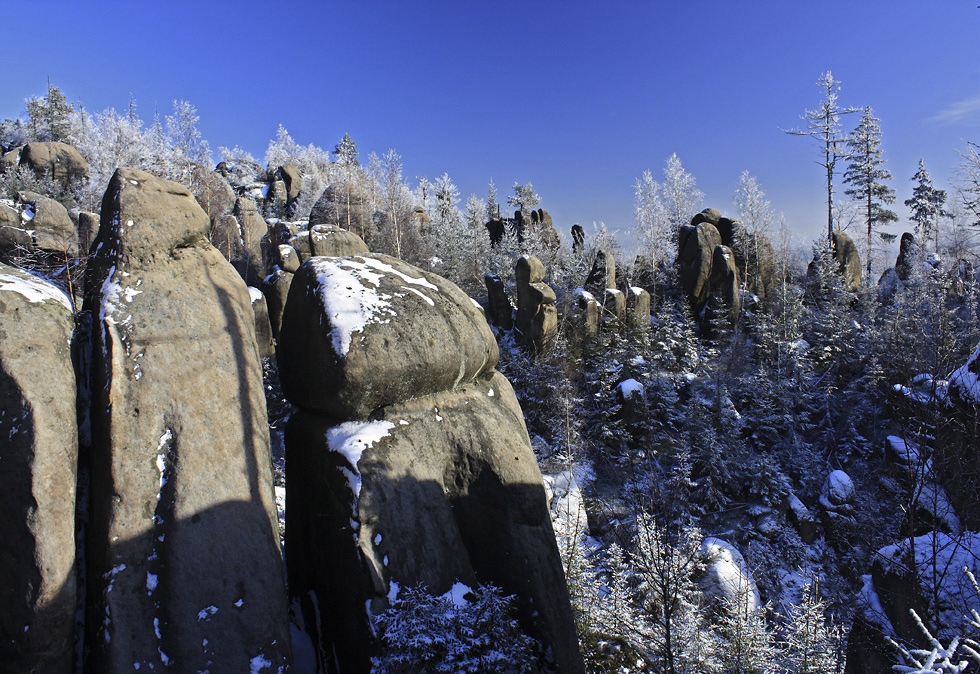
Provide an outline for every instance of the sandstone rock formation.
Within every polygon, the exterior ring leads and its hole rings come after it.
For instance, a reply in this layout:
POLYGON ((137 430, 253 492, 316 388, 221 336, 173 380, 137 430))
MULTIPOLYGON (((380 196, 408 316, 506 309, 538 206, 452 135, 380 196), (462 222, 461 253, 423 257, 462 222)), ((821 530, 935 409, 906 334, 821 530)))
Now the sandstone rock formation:
POLYGON ((240 238, 234 253, 231 258, 232 264, 248 285, 258 285, 266 275, 263 260, 262 248, 268 231, 268 227, 264 219, 257 211, 255 202, 247 197, 239 197, 236 201, 232 212, 238 224, 240 238))
POLYGON ((321 224, 333 225, 360 235, 365 235, 368 227, 372 226, 372 216, 370 204, 366 190, 356 183, 335 182, 328 186, 316 202, 309 215, 309 222, 310 226, 321 224))
POLYGON ((29 166, 37 175, 50 177, 65 185, 75 180, 81 180, 88 176, 88 169, 87 164, 79 152, 73 147, 65 143, 53 142, 32 142, 25 145, 19 156, 19 164, 29 166))
POLYGON ((72 306, 61 290, 27 273, 0 263, 0 461, 0 567, 3 571, 0 583, 0 673, 30 672, 73 673, 75 607, 75 505, 78 447, 76 416, 76 385, 70 350, 74 326, 72 306))
POLYGON ((860 286, 862 278, 862 266, 858 251, 852 239, 846 233, 836 230, 832 233, 833 251, 834 257, 844 278, 849 290, 854 291, 860 286))
POLYGON ((311 225, 309 229, 309 235, 311 256, 323 256, 340 257, 368 253, 369 249, 361 237, 354 233, 333 225, 322 225, 311 225))
POLYGON ((265 399, 249 292, 238 274, 207 241, 209 220, 186 188, 133 169, 117 169, 102 202, 100 230, 87 281, 86 309, 93 315, 91 487, 87 550, 87 665, 91 671, 120 672, 178 663, 183 671, 243 672, 264 661, 276 668, 290 665, 290 641, 271 471, 265 399))
POLYGON ((515 265, 515 272, 518 298, 515 328, 517 341, 536 354, 542 352, 557 335, 557 310, 555 306, 556 296, 554 290, 544 282, 544 266, 535 256, 522 256, 515 265))
POLYGON ((680 282, 695 315, 699 314, 707 300, 710 293, 711 266, 714 253, 714 247, 721 244, 721 237, 714 225, 707 222, 701 222, 696 225, 680 227, 678 238, 678 256, 677 263, 680 282))
POLYGON ((286 554, 291 596, 299 603, 315 645, 321 672, 337 662, 342 672, 367 672, 376 649, 369 615, 385 609, 402 587, 420 585, 435 596, 447 592, 454 583, 493 583, 518 598, 519 617, 525 628, 545 644, 563 673, 582 671, 543 485, 517 400, 507 380, 493 369, 498 359, 497 345, 479 307, 452 283, 384 255, 360 255, 346 258, 311 258, 301 266, 291 289, 280 333, 278 356, 284 392, 302 411, 292 416, 286 430, 287 511, 286 554))
POLYGON ((17 193, 13 208, 4 207, 0 216, 2 227, 0 231, 0 252, 9 252, 16 248, 22 252, 41 251, 60 256, 77 257, 79 248, 75 224, 62 204, 55 200, 30 191, 22 191, 17 193))
POLYGON ((513 327, 513 308, 507 295, 503 281, 498 276, 491 274, 485 274, 484 279, 488 294, 488 308, 487 315, 489 323, 505 331, 510 331, 513 327))

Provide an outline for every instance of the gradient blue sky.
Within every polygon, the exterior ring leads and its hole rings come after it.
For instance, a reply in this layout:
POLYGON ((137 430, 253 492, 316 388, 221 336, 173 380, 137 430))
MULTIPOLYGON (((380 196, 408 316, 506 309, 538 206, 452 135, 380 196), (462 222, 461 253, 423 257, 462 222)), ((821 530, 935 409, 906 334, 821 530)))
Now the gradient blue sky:
POLYGON ((532 182, 560 230, 601 220, 624 235, 633 223, 633 184, 646 168, 659 175, 666 158, 675 151, 706 196, 706 204, 733 213, 732 199, 739 173, 749 169, 793 228, 810 237, 825 227, 823 179, 812 142, 780 131, 799 125, 803 109, 817 107, 822 94, 814 82, 827 69, 842 82, 841 104, 873 107, 881 122, 885 155, 903 220, 919 156, 943 188, 967 140, 980 141, 980 11, 977 0, 822 1, 529 2, 236 1, 95 2, 34 0, 5 5, 2 16, 14 45, 7 53, 0 117, 19 115, 26 97, 44 93, 46 78, 91 111, 126 108, 131 93, 144 120, 169 112, 173 99, 186 99, 198 107, 201 131, 212 147, 240 145, 261 159, 280 122, 298 142, 330 147, 350 132, 363 157, 395 148, 402 156, 408 178, 449 174, 465 197, 472 192, 484 196, 491 176, 503 195, 514 181, 532 182))

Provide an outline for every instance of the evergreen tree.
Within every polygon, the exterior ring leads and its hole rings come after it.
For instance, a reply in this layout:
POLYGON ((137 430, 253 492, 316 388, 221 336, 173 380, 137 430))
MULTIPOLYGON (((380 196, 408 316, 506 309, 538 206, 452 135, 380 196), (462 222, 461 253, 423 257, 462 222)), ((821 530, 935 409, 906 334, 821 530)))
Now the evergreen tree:
POLYGON ((358 159, 359 155, 355 142, 346 132, 344 136, 334 148, 333 153, 336 163, 346 167, 356 167, 361 166, 358 159))
POLYGON ((67 100, 63 93, 48 82, 47 93, 44 97, 32 97, 26 101, 26 110, 31 140, 42 141, 66 141, 71 133, 71 119, 74 108, 67 100))
POLYGON ((540 198, 533 188, 530 182, 525 185, 520 185, 516 180, 512 187, 515 195, 508 197, 508 205, 513 208, 522 212, 525 216, 529 216, 530 212, 534 210, 541 202, 540 198))
POLYGON ((786 130, 787 134, 812 138, 817 142, 821 159, 818 163, 826 170, 828 231, 828 246, 833 231, 834 179, 838 160, 846 154, 846 138, 842 130, 841 115, 857 112, 858 108, 841 108, 837 102, 840 89, 840 82, 834 79, 831 72, 828 71, 820 76, 817 83, 824 93, 824 99, 815 110, 806 110, 801 117, 807 125, 804 129, 786 130))
POLYGON ((855 131, 847 141, 850 149, 849 162, 844 178, 844 183, 852 185, 844 194, 861 203, 864 211, 867 230, 867 282, 870 283, 872 259, 872 235, 877 227, 899 220, 893 211, 886 209, 883 205, 895 202, 895 191, 883 183, 892 179, 891 173, 885 169, 881 146, 881 130, 870 106, 865 108, 860 121, 855 131))
POLYGON ((789 612, 786 639, 783 656, 784 670, 796 674, 824 674, 837 670, 836 659, 839 634, 830 624, 825 616, 826 606, 820 599, 812 580, 808 580, 802 590, 799 603, 791 606, 789 612))
POLYGON ((914 231, 916 236, 926 241, 935 236, 936 253, 939 251, 939 224, 941 218, 950 215, 944 208, 948 193, 934 187, 931 177, 924 165, 924 160, 920 158, 917 171, 911 180, 915 182, 912 197, 903 203, 912 210, 911 220, 915 223, 914 231))
POLYGON ((739 221, 744 225, 747 231, 753 233, 760 232, 765 233, 772 227, 774 216, 772 209, 771 202, 765 199, 765 193, 759 185, 757 179, 746 170, 740 174, 734 199, 739 221))
POLYGON ((485 211, 485 217, 487 222, 500 218, 501 214, 499 205, 497 202, 497 191, 494 183, 491 177, 489 185, 485 211))

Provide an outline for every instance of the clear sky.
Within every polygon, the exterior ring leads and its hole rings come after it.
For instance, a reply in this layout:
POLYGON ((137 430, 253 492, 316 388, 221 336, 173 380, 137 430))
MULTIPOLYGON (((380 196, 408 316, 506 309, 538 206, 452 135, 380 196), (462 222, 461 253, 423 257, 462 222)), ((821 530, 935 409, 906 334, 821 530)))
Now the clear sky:
POLYGON ((174 99, 187 99, 199 109, 201 131, 212 147, 241 145, 260 160, 281 122, 297 142, 331 148, 348 132, 364 157, 393 148, 402 155, 407 178, 450 174, 465 199, 470 192, 485 196, 491 176, 504 196, 513 182, 532 182, 560 231, 601 220, 624 235, 633 223, 633 184, 646 168, 659 178, 665 159, 675 151, 706 196, 705 204, 730 213, 738 174, 749 169, 793 228, 810 237, 826 226, 823 179, 813 142, 780 131, 798 126, 804 109, 819 105, 818 75, 829 69, 842 83, 841 104, 872 107, 881 121, 884 149, 904 226, 914 171, 921 156, 939 186, 945 188, 967 140, 980 141, 980 11, 977 0, 674 1, 595 2, 353 1, 232 2, 32 0, 6 3, 2 15, 9 35, 0 117, 20 115, 25 97, 44 94, 46 78, 89 110, 125 109, 132 93, 142 119, 150 121, 155 107, 167 115, 174 99))

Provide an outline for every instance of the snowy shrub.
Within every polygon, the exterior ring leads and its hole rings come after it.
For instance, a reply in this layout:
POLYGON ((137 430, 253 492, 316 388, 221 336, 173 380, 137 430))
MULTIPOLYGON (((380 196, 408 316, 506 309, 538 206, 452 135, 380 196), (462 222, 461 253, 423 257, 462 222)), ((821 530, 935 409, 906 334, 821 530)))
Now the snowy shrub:
POLYGON ((382 649, 380 656, 373 658, 372 673, 377 674, 445 673, 450 674, 473 673, 528 673, 538 671, 538 642, 523 633, 512 616, 513 596, 503 596, 497 588, 484 586, 464 594, 456 590, 466 587, 458 583, 448 594, 434 597, 421 588, 405 588, 394 602, 391 608, 375 618, 375 626, 381 636, 382 649))

